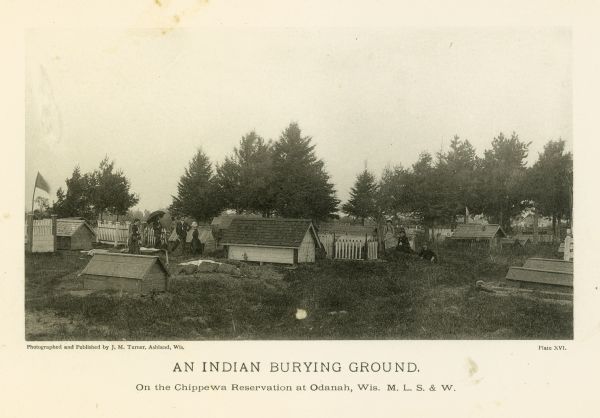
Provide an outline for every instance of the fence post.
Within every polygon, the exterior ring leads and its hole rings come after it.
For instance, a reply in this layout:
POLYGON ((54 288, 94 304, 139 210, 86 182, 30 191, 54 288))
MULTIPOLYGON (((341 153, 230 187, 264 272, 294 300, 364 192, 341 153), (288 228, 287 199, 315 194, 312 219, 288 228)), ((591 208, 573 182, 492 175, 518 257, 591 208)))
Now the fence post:
POLYGON ((114 242, 113 246, 116 247, 118 246, 118 229, 119 225, 118 222, 112 222, 113 230, 113 242, 114 242))
POLYGON ((53 242, 53 252, 57 250, 57 215, 53 214, 52 216, 51 214, 51 223, 53 242))
POLYGON ((28 241, 27 244, 27 251, 31 253, 32 252, 33 236, 33 214, 27 214, 26 218, 27 226, 28 241))

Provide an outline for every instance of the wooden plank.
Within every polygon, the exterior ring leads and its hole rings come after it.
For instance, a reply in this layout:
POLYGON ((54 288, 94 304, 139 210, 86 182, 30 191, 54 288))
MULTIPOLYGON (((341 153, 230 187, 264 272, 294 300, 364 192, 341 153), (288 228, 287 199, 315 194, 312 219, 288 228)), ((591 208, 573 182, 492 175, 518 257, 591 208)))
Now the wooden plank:
POLYGON ((568 273, 555 271, 547 271, 536 269, 516 267, 510 267, 505 279, 520 282, 540 283, 560 286, 573 287, 573 275, 568 273))

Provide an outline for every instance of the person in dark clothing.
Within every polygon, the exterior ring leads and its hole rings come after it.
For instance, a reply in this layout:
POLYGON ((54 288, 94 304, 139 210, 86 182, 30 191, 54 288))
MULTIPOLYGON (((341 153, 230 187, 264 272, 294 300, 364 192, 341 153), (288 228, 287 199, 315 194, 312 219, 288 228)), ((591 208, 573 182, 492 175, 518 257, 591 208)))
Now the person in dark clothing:
POLYGON ((131 233, 129 239, 129 254, 140 254, 140 242, 141 236, 139 230, 139 220, 135 219, 131 227, 131 233))
POLYGON ((189 229, 189 225, 185 221, 183 217, 177 220, 175 227, 175 232, 177 236, 177 239, 172 246, 171 251, 172 253, 180 244, 182 249, 182 254, 186 254, 186 243, 187 233, 189 229))
POLYGON ((190 244, 192 256, 193 255, 194 256, 200 255, 202 251, 202 248, 201 243, 199 239, 199 233, 198 226, 196 222, 192 222, 192 233, 191 246, 190 244))
POLYGON ((437 262, 437 257, 436 253, 429 249, 427 244, 424 244, 421 250, 418 255, 421 259, 426 260, 432 262, 432 263, 437 262))
POLYGON ((410 244, 408 238, 404 229, 400 229, 399 234, 397 246, 396 248, 401 252, 409 254, 413 252, 410 246, 410 244))
POLYGON ((155 241, 154 242, 154 246, 157 250, 161 248, 161 246, 162 225, 159 219, 156 219, 153 225, 154 237, 155 241))

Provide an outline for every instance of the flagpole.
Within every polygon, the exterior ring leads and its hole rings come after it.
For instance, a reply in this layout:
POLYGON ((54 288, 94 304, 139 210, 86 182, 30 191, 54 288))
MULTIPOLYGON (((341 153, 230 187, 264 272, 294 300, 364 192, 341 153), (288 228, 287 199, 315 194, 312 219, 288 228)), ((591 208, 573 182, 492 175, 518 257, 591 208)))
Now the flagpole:
POLYGON ((36 185, 35 183, 32 197, 32 201, 31 212, 33 216, 34 210, 34 203, 35 193, 37 185, 37 177, 36 179, 36 185))

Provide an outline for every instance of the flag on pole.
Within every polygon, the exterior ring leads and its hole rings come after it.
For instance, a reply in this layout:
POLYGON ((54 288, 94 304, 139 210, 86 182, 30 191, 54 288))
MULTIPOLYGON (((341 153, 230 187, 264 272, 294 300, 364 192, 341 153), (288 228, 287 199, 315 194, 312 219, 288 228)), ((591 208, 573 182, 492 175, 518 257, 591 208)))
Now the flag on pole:
POLYGON ((38 188, 48 193, 50 192, 50 187, 48 183, 38 171, 35 183, 35 188, 38 188))

